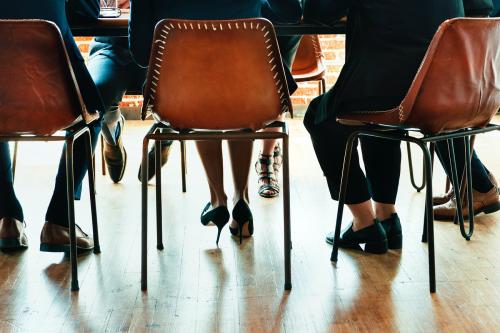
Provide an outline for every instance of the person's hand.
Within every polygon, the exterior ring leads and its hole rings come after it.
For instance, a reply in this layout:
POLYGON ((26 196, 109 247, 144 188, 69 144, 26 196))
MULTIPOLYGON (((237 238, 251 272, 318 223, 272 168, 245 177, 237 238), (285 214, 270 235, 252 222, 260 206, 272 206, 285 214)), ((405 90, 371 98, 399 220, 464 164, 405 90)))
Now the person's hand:
POLYGON ((128 0, 118 0, 117 3, 118 8, 123 9, 130 9, 130 1, 128 0))

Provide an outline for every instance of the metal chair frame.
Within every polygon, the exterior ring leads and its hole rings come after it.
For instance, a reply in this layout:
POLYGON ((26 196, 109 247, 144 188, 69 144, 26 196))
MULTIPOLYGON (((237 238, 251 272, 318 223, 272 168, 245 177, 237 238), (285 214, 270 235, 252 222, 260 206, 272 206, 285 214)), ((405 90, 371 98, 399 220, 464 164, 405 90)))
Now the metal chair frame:
MULTIPOLYGON (((62 141, 66 143, 65 151, 66 159, 66 172, 68 205, 68 211, 70 238, 71 285, 71 291, 78 291, 79 287, 77 265, 77 255, 76 240, 74 202, 74 187, 73 164, 73 145, 75 140, 84 134, 86 141, 86 152, 88 163, 89 173, 88 171, 90 199, 92 220, 94 247, 93 253, 97 254, 101 252, 100 249, 97 220, 95 193, 95 188, 94 175, 92 161, 92 150, 90 132, 87 126, 83 123, 80 123, 67 130, 66 135, 39 136, 33 135, 0 135, 0 142, 7 142, 14 141, 17 148, 17 143, 21 141, 49 142, 62 141)), ((15 150, 14 156, 17 155, 15 150)))
MULTIPOLYGON (((369 126, 353 132, 349 138, 346 147, 340 189, 338 209, 334 237, 334 244, 330 260, 337 263, 338 257, 338 244, 348 183, 351 159, 354 144, 361 136, 392 140, 403 141, 416 144, 420 147, 423 153, 426 191, 426 200, 422 241, 428 243, 429 278, 430 292, 434 293, 436 289, 435 269, 434 222, 432 199, 432 179, 433 159, 430 152, 434 150, 434 142, 446 140, 449 146, 453 187, 455 196, 460 199, 460 186, 457 173, 457 169, 453 144, 453 139, 460 138, 465 138, 466 154, 465 158, 466 162, 465 168, 466 172, 468 211, 472 213, 473 209, 471 162, 470 137, 472 135, 494 131, 500 129, 500 125, 490 124, 483 128, 470 128, 439 134, 425 134, 421 139, 409 136, 410 129, 397 127, 377 126, 369 126), (432 143, 429 150, 427 143, 432 143), (400 134, 402 129, 405 134, 400 134)), ((462 236, 469 241, 474 229, 474 214, 469 213, 469 228, 466 232, 461 200, 457 200, 457 214, 462 236)))
MULTIPOLYGON (((249 130, 229 131, 181 131, 177 132, 163 123, 157 123, 152 127, 143 140, 142 159, 142 170, 147 170, 148 166, 148 148, 150 139, 156 142, 156 157, 155 161, 156 175, 156 217, 157 239, 157 250, 163 250, 164 248, 162 237, 161 178, 161 154, 159 142, 163 140, 179 140, 181 143, 187 140, 212 140, 247 139, 252 140, 281 139, 283 146, 283 196, 284 222, 284 260, 285 280, 284 287, 286 291, 292 289, 291 276, 291 258, 290 253, 292 248, 290 220, 290 193, 289 170, 289 135, 287 123, 282 122, 275 122, 267 127, 281 127, 282 132, 254 132, 249 130)), ((142 248, 141 257, 141 290, 147 290, 147 248, 148 240, 147 236, 148 224, 148 188, 147 173, 142 172, 142 233, 141 244, 142 248)))

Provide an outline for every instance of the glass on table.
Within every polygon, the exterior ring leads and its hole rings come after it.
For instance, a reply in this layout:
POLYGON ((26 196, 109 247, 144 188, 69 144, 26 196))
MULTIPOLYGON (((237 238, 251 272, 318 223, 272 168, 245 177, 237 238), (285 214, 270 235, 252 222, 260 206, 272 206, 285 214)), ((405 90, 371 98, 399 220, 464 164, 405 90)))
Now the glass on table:
POLYGON ((121 11, 119 7, 118 6, 118 1, 116 0, 100 0, 100 5, 101 9, 100 12, 100 16, 106 18, 106 17, 111 18, 118 17, 121 15, 121 11))

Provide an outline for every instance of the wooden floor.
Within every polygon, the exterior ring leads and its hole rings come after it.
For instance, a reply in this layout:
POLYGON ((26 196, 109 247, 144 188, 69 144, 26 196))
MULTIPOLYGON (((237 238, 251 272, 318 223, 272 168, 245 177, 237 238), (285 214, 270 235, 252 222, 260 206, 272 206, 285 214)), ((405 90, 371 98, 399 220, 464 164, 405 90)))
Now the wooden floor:
MULTIPOLYGON (((256 234, 241 245, 224 229, 219 247, 215 247, 216 229, 199 224, 199 215, 208 198, 208 189, 194 146, 188 143, 188 193, 181 193, 179 147, 177 142, 168 164, 163 169, 165 250, 157 252, 154 242, 154 219, 150 219, 149 288, 147 292, 140 291, 140 185, 137 176, 141 141, 148 124, 130 121, 125 130, 125 139, 129 160, 124 180, 116 185, 101 175, 97 176, 98 204, 102 254, 79 257, 80 292, 69 292, 69 261, 64 255, 39 252, 39 236, 52 185, 61 146, 45 143, 21 144, 16 189, 25 209, 30 249, 20 253, 0 253, 0 332, 114 332, 118 331, 203 332, 500 332, 500 213, 478 217, 473 239, 468 243, 461 237, 458 227, 448 222, 436 222, 437 294, 428 293, 427 246, 420 242, 424 194, 415 192, 409 183, 407 163, 403 160, 398 209, 403 224, 404 247, 402 252, 392 251, 384 255, 373 255, 341 250, 337 266, 329 261, 331 247, 324 242, 325 233, 332 229, 337 206, 329 197, 326 185, 313 152, 310 140, 299 119, 291 122, 291 190, 293 239, 292 266, 293 289, 290 293, 283 290, 282 204, 280 199, 261 199, 256 192, 256 176, 252 171, 251 204, 255 222, 256 234)), ((500 175, 500 159, 497 154, 500 134, 492 133, 477 139, 478 152, 490 169, 500 175)), ((88 192, 85 187, 83 200, 77 204, 77 221, 86 230, 90 231, 88 192)), ((438 170, 435 176, 435 189, 443 190, 444 174, 438 170)), ((154 186, 150 185, 150 216, 154 217, 154 186)), ((231 190, 229 173, 227 187, 231 190)))

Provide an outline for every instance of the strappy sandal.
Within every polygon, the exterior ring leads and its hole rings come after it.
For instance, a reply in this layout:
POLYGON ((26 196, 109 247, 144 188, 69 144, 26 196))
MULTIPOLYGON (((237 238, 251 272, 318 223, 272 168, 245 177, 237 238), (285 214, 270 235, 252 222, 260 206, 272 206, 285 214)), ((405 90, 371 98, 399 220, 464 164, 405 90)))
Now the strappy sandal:
POLYGON ((278 175, 280 168, 283 162, 283 158, 281 148, 279 144, 280 143, 276 143, 273 153, 273 167, 275 174, 276 172, 276 176, 278 175))
POLYGON ((278 195, 280 190, 278 182, 277 175, 274 168, 274 158, 270 155, 260 154, 259 158, 255 165, 256 171, 259 177, 258 181, 259 185, 259 189, 258 191, 259 195, 265 198, 272 198, 278 195))

